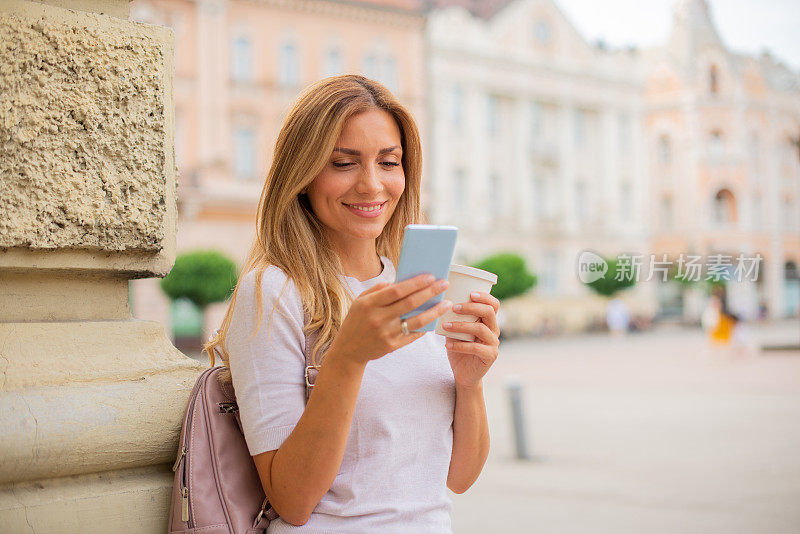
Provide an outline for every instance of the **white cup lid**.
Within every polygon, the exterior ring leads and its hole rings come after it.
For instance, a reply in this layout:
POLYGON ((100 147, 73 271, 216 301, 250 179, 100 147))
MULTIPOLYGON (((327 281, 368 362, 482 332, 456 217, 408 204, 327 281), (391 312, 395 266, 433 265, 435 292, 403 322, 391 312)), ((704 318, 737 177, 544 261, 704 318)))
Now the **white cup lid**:
POLYGON ((496 274, 483 270, 468 266, 456 264, 451 264, 450 269, 453 272, 470 276, 489 281, 492 285, 496 284, 498 278, 496 274))

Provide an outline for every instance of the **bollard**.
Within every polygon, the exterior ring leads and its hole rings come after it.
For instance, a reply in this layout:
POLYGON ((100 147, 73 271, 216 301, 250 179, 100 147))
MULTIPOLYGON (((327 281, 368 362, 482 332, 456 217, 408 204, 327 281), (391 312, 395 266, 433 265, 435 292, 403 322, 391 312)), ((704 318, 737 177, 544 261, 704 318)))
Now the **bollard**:
POLYGON ((521 380, 517 377, 508 377, 506 386, 509 396, 511 407, 512 422, 515 440, 516 456, 517 459, 526 460, 530 459, 527 449, 524 421, 523 407, 522 384, 521 380))

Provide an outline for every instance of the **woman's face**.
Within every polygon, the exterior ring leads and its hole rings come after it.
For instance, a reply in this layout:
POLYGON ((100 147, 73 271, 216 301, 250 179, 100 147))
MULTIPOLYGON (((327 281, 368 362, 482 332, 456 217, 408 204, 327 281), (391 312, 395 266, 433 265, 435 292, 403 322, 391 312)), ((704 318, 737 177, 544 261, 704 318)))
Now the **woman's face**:
POLYGON ((359 240, 376 240, 393 213, 405 187, 405 179, 402 162, 401 134, 393 116, 384 110, 374 109, 352 116, 347 120, 325 167, 308 187, 307 194, 314 213, 327 228, 333 238, 345 251, 359 244, 359 240), (361 211, 354 206, 368 207, 375 211, 361 211))

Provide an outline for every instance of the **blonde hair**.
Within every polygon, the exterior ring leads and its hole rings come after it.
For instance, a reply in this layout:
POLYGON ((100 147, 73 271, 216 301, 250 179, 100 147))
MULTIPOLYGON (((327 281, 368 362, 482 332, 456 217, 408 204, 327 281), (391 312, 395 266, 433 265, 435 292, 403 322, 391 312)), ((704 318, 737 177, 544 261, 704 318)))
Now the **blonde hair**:
MULTIPOLYGON (((278 266, 294 283, 300 295, 308 323, 303 327, 306 333, 318 332, 312 354, 313 364, 321 363, 317 356, 327 351, 355 297, 337 276, 343 273, 342 264, 325 232, 323 223, 314 215, 307 196, 303 192, 325 167, 347 119, 357 114, 374 109, 384 110, 393 116, 401 132, 402 164, 405 176, 405 188, 391 217, 376 241, 376 250, 397 264, 404 229, 407 224, 424 222, 420 206, 420 190, 422 159, 420 134, 412 115, 385 86, 363 76, 350 74, 330 77, 314 83, 302 92, 287 114, 276 141, 273 161, 261 192, 257 211, 256 236, 242 270, 243 275, 255 270, 257 319, 253 336, 258 331, 262 318, 261 279, 268 265, 278 266)), ((215 364, 215 349, 227 368, 220 378, 229 380, 229 356, 224 346, 239 288, 237 283, 219 331, 202 347, 210 356, 211 366, 215 364)))

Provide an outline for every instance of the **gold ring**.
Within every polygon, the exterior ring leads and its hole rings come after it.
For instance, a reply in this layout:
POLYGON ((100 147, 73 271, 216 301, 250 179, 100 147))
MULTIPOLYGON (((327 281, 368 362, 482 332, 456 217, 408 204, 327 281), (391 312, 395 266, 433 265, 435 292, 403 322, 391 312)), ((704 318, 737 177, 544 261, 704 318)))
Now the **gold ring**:
POLYGON ((401 323, 401 329, 404 335, 409 335, 410 333, 408 329, 408 325, 406 320, 402 320, 401 323))

